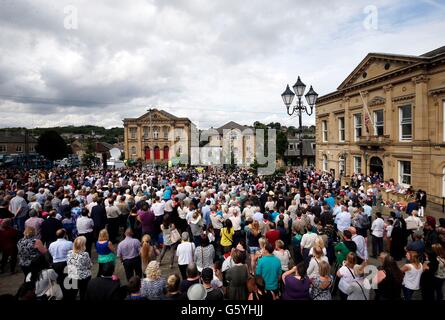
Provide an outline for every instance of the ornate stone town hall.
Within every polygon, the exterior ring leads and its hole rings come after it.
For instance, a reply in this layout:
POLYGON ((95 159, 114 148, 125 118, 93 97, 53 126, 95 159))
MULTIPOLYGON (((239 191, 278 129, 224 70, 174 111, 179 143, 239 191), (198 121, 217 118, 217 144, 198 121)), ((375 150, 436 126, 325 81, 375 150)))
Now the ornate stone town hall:
POLYGON ((383 174, 385 180, 393 179, 404 186, 412 185, 415 189, 421 188, 427 192, 431 201, 441 203, 445 192, 445 46, 419 56, 413 56, 393 54, 369 53, 363 60, 341 84, 336 91, 318 98, 316 110, 317 149, 316 162, 317 167, 326 171, 335 172, 335 176, 344 175, 349 176, 353 173, 365 173, 378 172, 383 174))
POLYGON ((164 163, 173 158, 181 158, 184 162, 188 162, 190 154, 190 139, 192 130, 194 127, 193 123, 187 118, 183 118, 177 117, 165 111, 151 108, 148 112, 138 118, 127 118, 123 120, 124 124, 124 140, 125 144, 124 148, 125 154, 127 159, 142 159, 148 162, 159 163, 164 163))

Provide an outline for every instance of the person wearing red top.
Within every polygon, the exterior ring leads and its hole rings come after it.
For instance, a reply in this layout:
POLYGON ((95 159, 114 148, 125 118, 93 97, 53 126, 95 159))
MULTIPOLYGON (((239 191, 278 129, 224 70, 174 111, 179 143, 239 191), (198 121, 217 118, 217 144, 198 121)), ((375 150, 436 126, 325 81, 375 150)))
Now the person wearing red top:
POLYGON ((272 245, 275 246, 275 242, 280 239, 280 231, 276 229, 276 226, 274 222, 270 223, 270 230, 266 233, 266 237, 267 241, 272 245))
POLYGON ((16 266, 18 250, 17 246, 18 238, 18 231, 11 226, 12 220, 8 218, 5 218, 0 226, 0 250, 2 253, 2 257, 0 265, 0 273, 3 273, 6 265, 8 261, 8 258, 10 258, 10 273, 14 275, 16 266))

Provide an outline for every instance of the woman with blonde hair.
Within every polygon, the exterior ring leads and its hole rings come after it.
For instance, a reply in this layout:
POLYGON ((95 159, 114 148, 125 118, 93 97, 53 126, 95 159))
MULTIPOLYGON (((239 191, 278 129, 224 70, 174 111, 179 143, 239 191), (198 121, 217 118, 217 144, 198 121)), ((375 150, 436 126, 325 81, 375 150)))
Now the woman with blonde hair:
POLYGON ((402 288, 405 300, 410 301, 414 292, 420 289, 420 282, 421 276, 423 272, 423 267, 419 260, 418 252, 414 251, 409 251, 406 253, 406 257, 410 263, 405 264, 401 269, 404 274, 403 282, 402 283, 403 287, 402 288))
POLYGON ((354 273, 354 268, 356 264, 356 254, 352 252, 349 252, 346 257, 344 264, 337 272, 337 276, 340 280, 338 286, 340 296, 341 300, 347 300, 348 296, 348 289, 352 282, 354 282, 356 276, 354 273))
POLYGON ((89 255, 86 251, 86 246, 87 240, 85 236, 78 236, 74 241, 73 246, 73 250, 68 251, 67 258, 68 278, 70 279, 70 283, 77 283, 77 286, 72 286, 72 289, 68 289, 69 293, 69 297, 73 300, 75 300, 78 290, 80 295, 80 300, 84 300, 85 295, 88 283, 91 278, 91 271, 92 263, 89 255))
POLYGON ((151 236, 147 234, 146 234, 142 237, 141 242, 141 246, 140 253, 142 264, 142 269, 145 273, 145 271, 150 261, 156 260, 157 256, 159 255, 159 251, 155 246, 151 245, 151 236))
POLYGON ((146 278, 142 280, 141 287, 141 296, 146 298, 150 300, 159 300, 163 294, 163 291, 166 285, 166 280, 161 275, 161 271, 160 267, 159 262, 155 261, 151 261, 148 265, 145 271, 146 278))
POLYGON ((329 263, 325 261, 321 261, 318 267, 318 275, 313 278, 311 282, 311 286, 310 295, 312 300, 332 300, 331 292, 331 288, 333 284, 333 280, 330 274, 330 267, 329 263))
POLYGON ((319 275, 320 262, 324 261, 328 263, 330 262, 324 253, 322 248, 318 246, 314 246, 316 247, 313 247, 313 254, 308 266, 307 273, 310 279, 315 278, 319 275))
POLYGON ((31 270, 31 263, 33 259, 37 257, 46 253, 47 249, 43 244, 41 240, 37 239, 35 236, 35 229, 31 227, 26 227, 24 231, 24 237, 18 241, 17 245, 18 251, 19 266, 20 266, 25 276, 26 277, 31 270))
POLYGON ((250 266, 251 270, 255 270, 256 267, 255 262, 256 261, 255 256, 256 254, 260 249, 259 241, 262 235, 261 234, 260 226, 258 221, 254 220, 249 226, 246 226, 247 231, 246 233, 248 250, 250 254, 251 265, 250 266))
POLYGON ((171 274, 167 279, 166 286, 166 290, 165 294, 161 297, 161 300, 183 300, 183 296, 181 292, 180 291, 180 284, 181 280, 180 276, 176 274, 171 274))
POLYGON ((98 256, 98 265, 99 265, 97 277, 101 276, 102 274, 103 265, 110 262, 114 263, 115 261, 115 249, 111 241, 109 241, 109 235, 107 229, 102 229, 99 233, 98 240, 96 243, 96 249, 98 256))
POLYGON ((318 236, 315 240, 313 247, 311 248, 309 252, 309 256, 314 256, 313 251, 315 247, 321 248, 322 251, 324 256, 328 255, 327 254, 327 251, 325 245, 325 243, 322 237, 320 236, 318 236))

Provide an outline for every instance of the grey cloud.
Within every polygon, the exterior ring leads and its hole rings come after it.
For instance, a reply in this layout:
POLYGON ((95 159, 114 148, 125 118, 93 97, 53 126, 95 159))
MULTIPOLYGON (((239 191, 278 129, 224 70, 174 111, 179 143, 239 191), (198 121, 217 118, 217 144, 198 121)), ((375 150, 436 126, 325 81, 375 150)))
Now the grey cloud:
MULTIPOLYGON (((1 126, 12 124, 23 125, 100 123, 105 126, 121 125, 122 118, 140 116, 150 105, 163 107, 179 116, 187 116, 203 127, 218 126, 230 120, 252 125, 253 121, 295 123, 296 119, 287 119, 280 96, 286 82, 294 82, 299 73, 307 84, 313 84, 320 95, 335 89, 338 84, 369 51, 387 51, 397 46, 406 46, 396 38, 417 31, 408 24, 391 34, 378 31, 373 37, 360 28, 363 7, 369 2, 343 0, 335 2, 282 0, 278 1, 198 0, 168 0, 98 1, 76 0, 71 1, 17 0, 0 2, 0 96, 1 126), (79 30, 68 30, 63 27, 63 7, 72 4, 78 9, 79 30), (350 44, 360 41, 360 46, 350 44)), ((423 34, 430 34, 424 46, 428 46, 441 37, 436 31, 444 24, 437 20, 423 24, 423 34)), ((375 0, 377 6, 397 6, 401 0, 375 0)), ((313 116, 303 121, 313 121, 313 116)))

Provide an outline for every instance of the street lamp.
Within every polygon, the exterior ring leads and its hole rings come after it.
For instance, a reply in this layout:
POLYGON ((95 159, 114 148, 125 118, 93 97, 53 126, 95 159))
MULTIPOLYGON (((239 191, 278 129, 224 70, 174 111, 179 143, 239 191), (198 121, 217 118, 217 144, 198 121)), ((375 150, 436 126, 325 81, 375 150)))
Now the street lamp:
POLYGON ((303 177, 303 133, 302 118, 303 112, 310 116, 313 112, 313 109, 316 103, 318 95, 311 86, 305 97, 310 109, 301 101, 307 86, 301 81, 299 75, 297 80, 293 87, 294 91, 293 92, 287 84, 285 91, 281 95, 284 103, 287 109, 288 116, 292 116, 296 112, 298 112, 300 133, 299 140, 299 150, 301 167, 300 174, 300 192, 301 196, 304 196, 303 177), (293 107, 291 104, 296 94, 298 99, 297 103, 293 107))
POLYGON ((365 178, 367 175, 367 170, 369 155, 367 151, 364 152, 365 166, 365 178))

